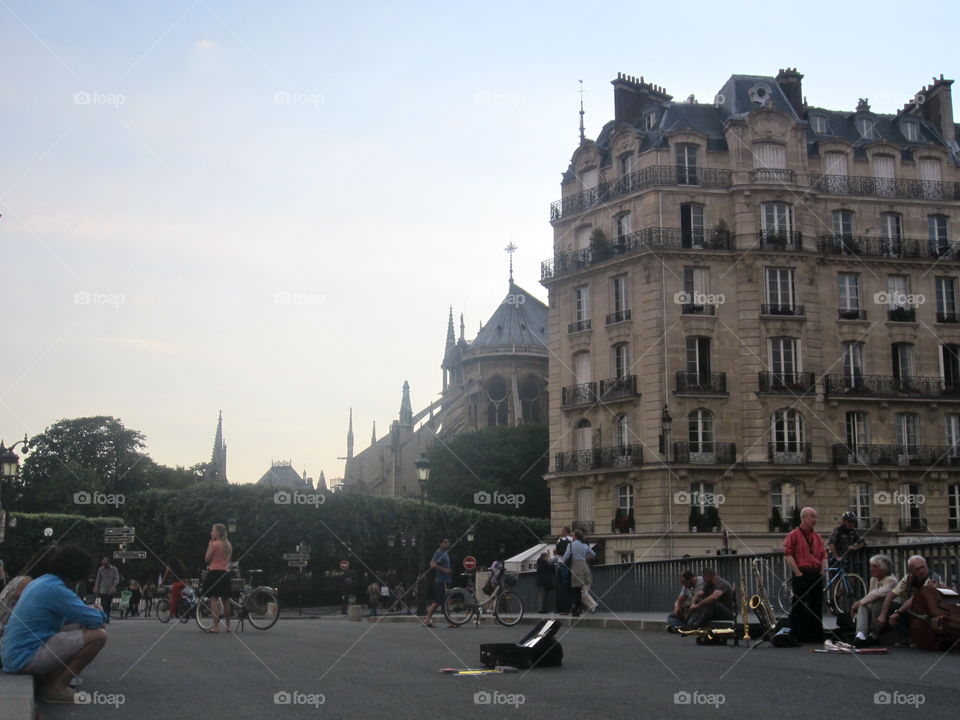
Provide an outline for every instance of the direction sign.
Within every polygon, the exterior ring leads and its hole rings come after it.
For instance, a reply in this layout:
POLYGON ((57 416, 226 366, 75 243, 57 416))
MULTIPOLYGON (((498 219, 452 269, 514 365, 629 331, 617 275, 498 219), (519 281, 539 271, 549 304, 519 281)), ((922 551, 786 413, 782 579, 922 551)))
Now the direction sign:
POLYGON ((104 543, 109 544, 126 544, 134 542, 134 536, 112 536, 104 538, 104 543))
POLYGON ((310 559, 310 553, 287 553, 283 554, 283 560, 294 561, 305 561, 310 559))
POLYGON ((306 567, 308 563, 306 560, 288 560, 288 566, 293 567, 306 567))
POLYGON ((349 569, 350 565, 349 561, 347 560, 342 560, 339 564, 340 569, 345 571, 349 569))
POLYGON ((123 551, 118 550, 113 552, 113 557, 116 559, 146 559, 147 555, 146 551, 131 551, 127 550, 123 551))
POLYGON ((477 559, 473 556, 468 556, 463 559, 463 566, 465 570, 470 571, 474 570, 477 564, 477 559))
POLYGON ((104 528, 104 536, 125 535, 135 535, 135 528, 131 527, 121 527, 117 528, 104 528))

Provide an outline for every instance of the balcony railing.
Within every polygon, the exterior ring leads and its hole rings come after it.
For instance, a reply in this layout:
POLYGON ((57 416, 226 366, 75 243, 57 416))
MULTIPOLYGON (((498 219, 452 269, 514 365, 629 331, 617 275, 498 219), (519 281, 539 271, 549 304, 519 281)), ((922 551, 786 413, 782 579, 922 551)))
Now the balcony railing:
POLYGON ((789 373, 759 372, 759 393, 775 393, 795 395, 801 395, 815 390, 815 374, 811 372, 789 373))
POLYGON ((564 387, 562 389, 561 407, 571 407, 592 404, 597 401, 597 382, 590 382, 564 387))
POLYGON ((681 311, 683 315, 701 315, 714 316, 716 313, 716 306, 712 304, 683 304, 681 311))
POLYGON ((641 169, 612 181, 606 181, 593 188, 569 195, 551 204, 551 221, 561 220, 602 203, 637 192, 647 187, 669 185, 688 185, 715 188, 730 188, 732 172, 726 169, 720 169, 684 166, 657 165, 641 169))
POLYGON ((866 310, 860 309, 852 309, 840 308, 838 311, 838 319, 843 320, 867 320, 867 315, 866 310))
POLYGON ((727 393, 725 372, 709 373, 684 372, 679 371, 676 377, 676 393, 716 393, 720 394, 727 393))
POLYGON ((619 323, 625 322, 631 320, 631 309, 626 309, 618 311, 606 315, 606 325, 608 326, 619 323))
POLYGON ((810 179, 811 188, 821 193, 832 194, 903 198, 909 199, 960 200, 960 183, 954 182, 865 177, 838 175, 827 175, 811 174, 810 179))
POLYGON ((925 532, 929 531, 928 522, 926 518, 900 518, 899 523, 899 529, 903 532, 925 532))
POLYGON ((896 308, 889 308, 887 312, 887 317, 890 322, 916 322, 916 308, 898 307, 896 308))
POLYGON ((569 323, 568 328, 568 333, 571 334, 590 330, 592 326, 592 322, 589 318, 584 320, 576 321, 569 323))
POLYGON ((761 304, 761 314, 765 315, 786 316, 801 317, 805 314, 803 305, 777 304, 761 304))
POLYGON ((775 442, 769 443, 769 457, 771 463, 780 464, 808 464, 811 459, 811 445, 807 443, 786 441, 782 442, 775 442))
POLYGON ((768 168, 758 168, 751 171, 751 176, 754 183, 796 184, 796 180, 794 171, 788 169, 768 168))
POLYGON ((832 445, 833 464, 838 466, 845 465, 884 466, 913 466, 925 468, 938 466, 943 467, 960 466, 960 446, 934 446, 866 445, 848 445, 840 443, 832 445))
POLYGON ((555 254, 553 259, 545 261, 541 264, 541 279, 546 280, 614 258, 639 252, 678 250, 709 250, 728 251, 734 249, 734 235, 728 231, 706 230, 686 230, 679 228, 652 227, 615 238, 603 245, 555 254))
POLYGON ((758 237, 761 248, 769 250, 784 251, 802 251, 802 234, 798 231, 793 231, 771 230, 767 229, 758 231, 758 237))
POLYGON ((626 375, 618 378, 603 380, 600 383, 600 400, 603 402, 611 402, 616 400, 637 397, 636 383, 637 379, 635 375, 626 375))
POLYGON ((673 461, 682 464, 717 464, 730 465, 736 462, 736 444, 728 442, 675 442, 674 447, 674 454, 673 461))
POLYGON ((823 235, 818 238, 818 249, 821 253, 834 255, 880 257, 899 259, 920 259, 933 258, 947 260, 960 260, 960 243, 932 242, 928 239, 910 238, 894 238, 855 236, 823 235))
POLYGON ((626 445, 586 450, 559 452, 555 454, 555 472, 563 472, 636 467, 641 465, 643 461, 643 449, 641 445, 626 445))
POLYGON ((956 323, 960 322, 960 313, 954 311, 938 312, 936 314, 936 323, 956 323))
POLYGON ((960 399, 960 387, 952 383, 948 384, 943 378, 933 377, 914 377, 904 378, 889 376, 836 374, 824 376, 824 391, 828 396, 855 397, 916 397, 960 399))

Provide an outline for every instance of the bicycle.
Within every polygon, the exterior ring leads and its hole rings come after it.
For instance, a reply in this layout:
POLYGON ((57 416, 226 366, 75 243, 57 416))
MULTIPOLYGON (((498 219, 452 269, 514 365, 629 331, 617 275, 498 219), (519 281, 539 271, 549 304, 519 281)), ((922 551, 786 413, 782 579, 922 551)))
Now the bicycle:
POLYGON ((453 625, 460 626, 475 617, 477 627, 484 608, 488 608, 492 604, 494 618, 501 624, 507 627, 515 626, 522 620, 524 612, 523 603, 519 595, 504 588, 516 584, 516 577, 505 573, 501 582, 495 588, 491 596, 484 603, 479 603, 474 592, 475 588, 475 574, 463 573, 468 579, 467 587, 452 589, 444 599, 443 612, 448 622, 453 625))
MULTIPOLYGON (((279 617, 279 600, 275 589, 263 585, 254 587, 245 579, 230 580, 237 584, 240 595, 239 600, 229 599, 231 610, 231 616, 239 621, 241 630, 244 630, 244 622, 249 621, 257 630, 267 630, 275 624, 279 617)), ((206 632, 213 627, 213 615, 210 605, 210 598, 205 596, 200 598, 196 607, 195 616, 198 627, 206 632)), ((261 574, 263 570, 251 570, 250 577, 261 574)))
MULTIPOLYGON (((178 602, 178 607, 176 613, 177 619, 182 623, 187 623, 194 614, 197 604, 197 599, 195 593, 190 585, 186 585, 181 592, 178 602)), ((159 621, 163 623, 169 622, 172 615, 169 602, 169 586, 166 586, 167 597, 156 597, 156 605, 154 613, 159 621)))
MULTIPOLYGON (((828 565, 826 574, 827 582, 823 594, 825 605, 833 615, 837 615, 850 612, 852 603, 866 595, 866 584, 860 575, 846 572, 843 563, 828 565)), ((778 602, 784 614, 789 615, 791 609, 793 595, 791 577, 786 577, 778 592, 778 602)))

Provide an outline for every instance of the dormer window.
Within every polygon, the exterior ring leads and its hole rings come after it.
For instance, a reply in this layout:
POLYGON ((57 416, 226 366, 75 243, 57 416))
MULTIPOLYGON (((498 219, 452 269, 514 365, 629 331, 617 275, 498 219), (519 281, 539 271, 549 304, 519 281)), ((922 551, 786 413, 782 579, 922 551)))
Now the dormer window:
POLYGON ((810 119, 811 126, 815 134, 823 135, 827 134, 828 130, 826 117, 821 115, 813 115, 810 119))
POLYGON ((653 129, 657 124, 658 116, 657 112, 653 111, 654 112, 648 112, 644 117, 644 123, 645 131, 649 131, 653 129))
POLYGON ((919 142, 919 130, 918 123, 913 121, 904 121, 902 124, 902 130, 906 139, 911 142, 919 142))
POLYGON ((856 119, 856 126, 858 131, 862 138, 869 139, 876 139, 875 125, 875 121, 873 118, 865 117, 861 117, 856 119))

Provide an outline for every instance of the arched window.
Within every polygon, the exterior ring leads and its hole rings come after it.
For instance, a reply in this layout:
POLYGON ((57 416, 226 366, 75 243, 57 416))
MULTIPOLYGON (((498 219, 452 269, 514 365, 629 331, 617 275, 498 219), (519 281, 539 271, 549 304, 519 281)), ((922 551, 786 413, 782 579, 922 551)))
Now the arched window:
POLYGON ((487 398, 487 426, 508 425, 508 412, 509 408, 507 399, 508 395, 507 386, 504 380, 499 377, 495 377, 488 381, 486 390, 487 398))
POLYGON ((541 422, 541 399, 543 392, 543 383, 534 376, 528 375, 521 380, 519 384, 518 391, 522 406, 522 415, 524 422, 541 422))
POLYGON ((691 532, 719 532, 721 528, 719 513, 719 503, 715 483, 699 481, 690 484, 690 510, 688 518, 688 525, 691 532))
POLYGON ((799 484, 789 481, 776 482, 771 485, 771 509, 770 532, 786 532, 800 524, 800 505, 801 501, 799 484))

